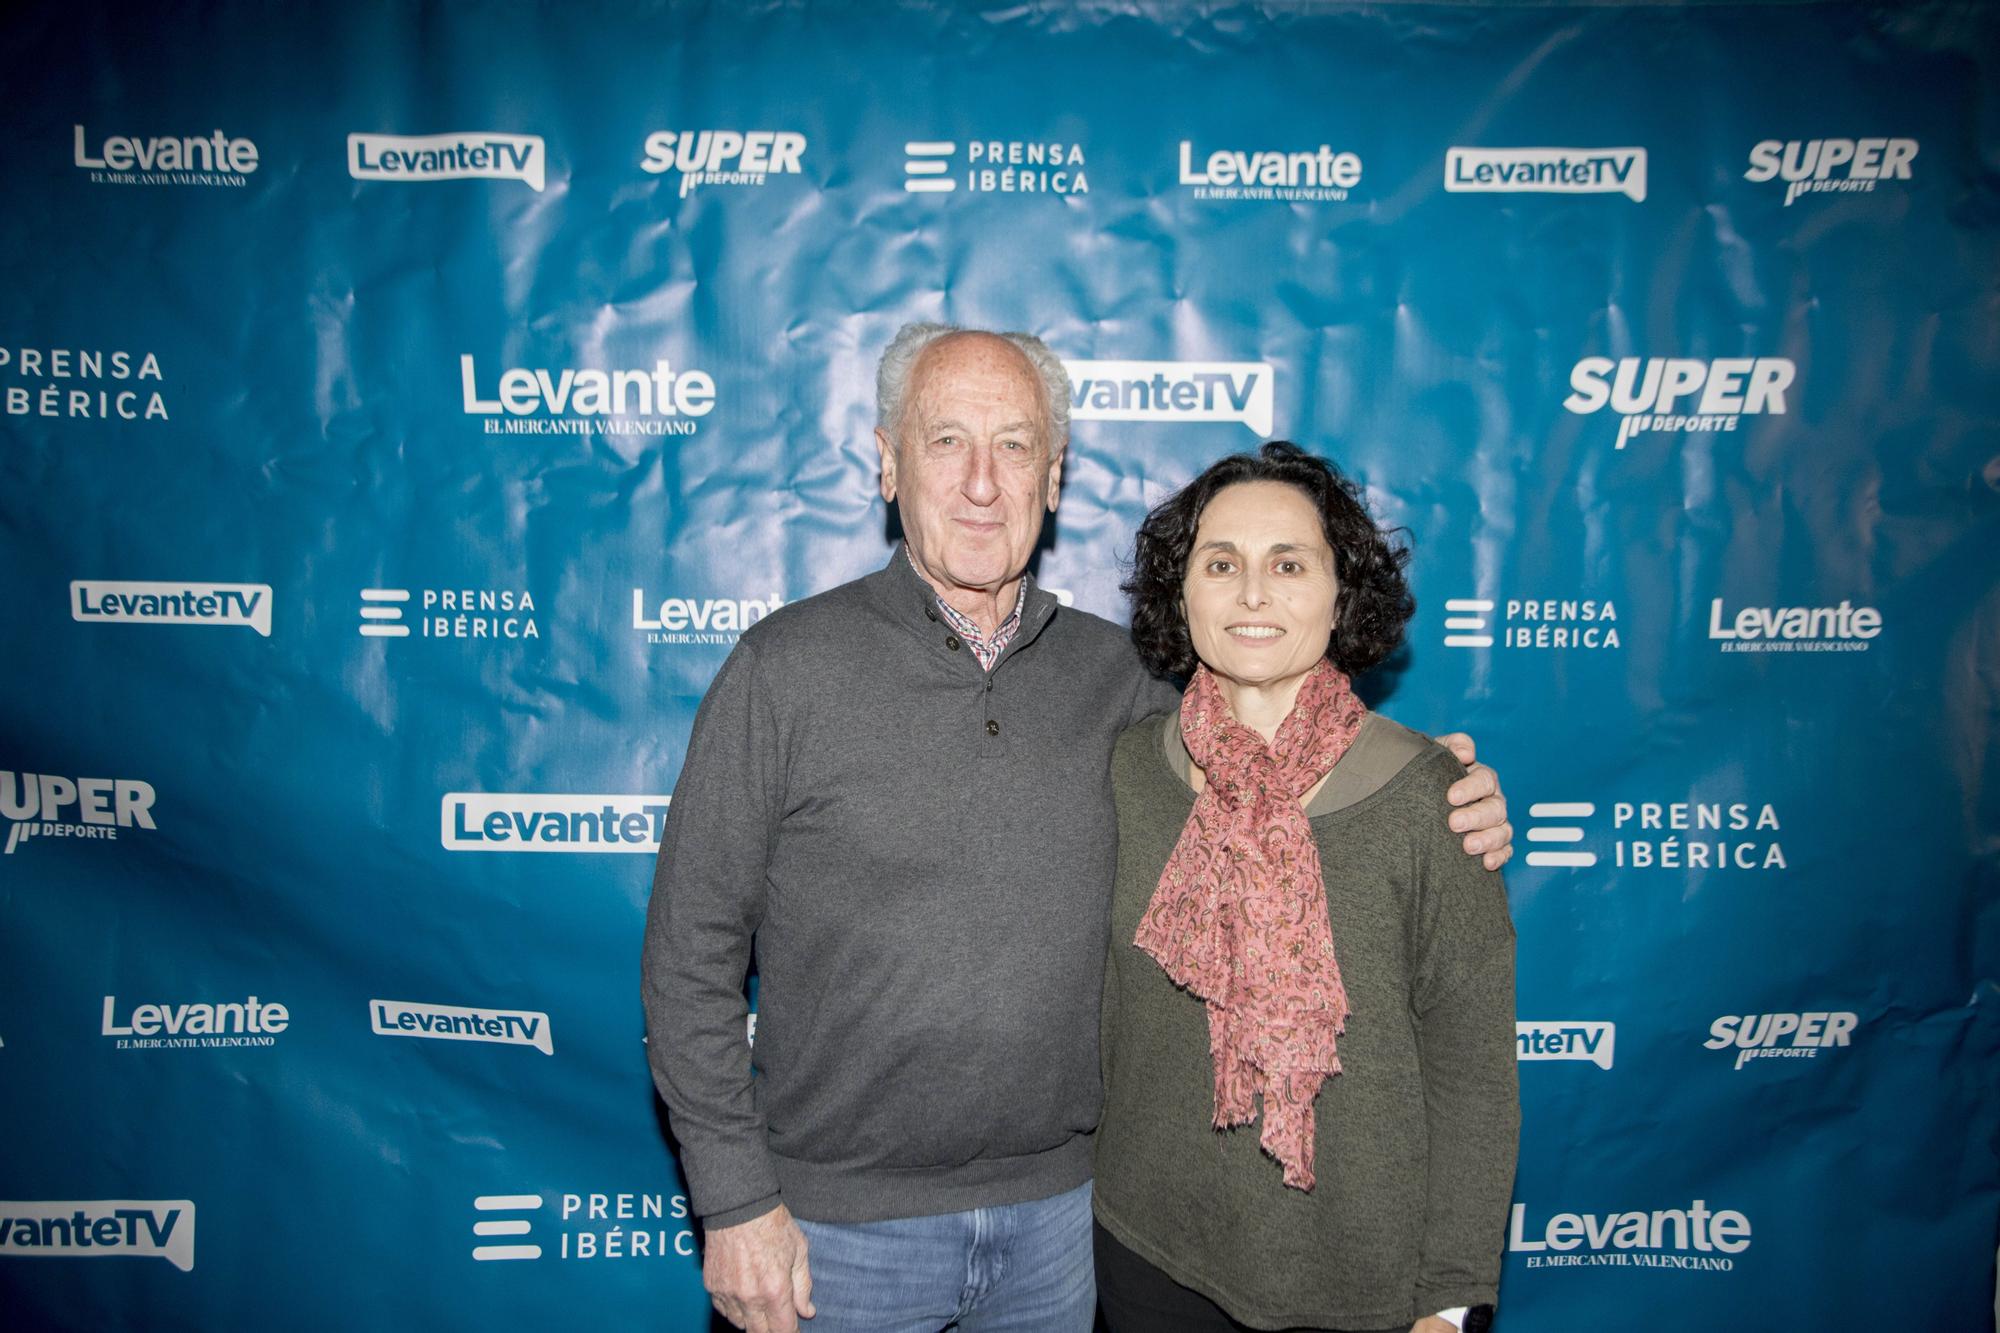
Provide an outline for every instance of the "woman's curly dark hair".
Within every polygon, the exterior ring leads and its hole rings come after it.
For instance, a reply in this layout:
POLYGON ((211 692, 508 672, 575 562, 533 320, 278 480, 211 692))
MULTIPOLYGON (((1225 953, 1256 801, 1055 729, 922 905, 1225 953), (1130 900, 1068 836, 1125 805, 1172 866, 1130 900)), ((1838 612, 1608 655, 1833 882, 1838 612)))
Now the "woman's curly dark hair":
POLYGON ((1182 607, 1183 585, 1200 518, 1210 501, 1225 487, 1244 482, 1278 482, 1298 488, 1314 503, 1333 554, 1339 588, 1337 618, 1325 653, 1339 670, 1355 676, 1383 662, 1399 645, 1416 605, 1403 571, 1411 556, 1407 545, 1376 525, 1356 485, 1328 462, 1284 440, 1265 444, 1256 455, 1238 454, 1221 459, 1149 513, 1138 531, 1132 576, 1120 586, 1133 599, 1131 635, 1143 661, 1156 675, 1187 678, 1198 663, 1182 607))

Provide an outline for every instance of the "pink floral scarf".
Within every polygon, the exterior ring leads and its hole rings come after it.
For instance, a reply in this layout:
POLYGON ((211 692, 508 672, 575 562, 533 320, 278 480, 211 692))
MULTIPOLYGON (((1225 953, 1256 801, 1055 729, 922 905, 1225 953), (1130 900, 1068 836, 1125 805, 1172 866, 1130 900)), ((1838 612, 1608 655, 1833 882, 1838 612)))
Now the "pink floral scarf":
POLYGON ((1208 668, 1199 666, 1182 700, 1181 729, 1187 749, 1207 777, 1137 931, 1133 944, 1156 959, 1172 980, 1206 1002, 1215 1088, 1214 1126, 1219 1129, 1250 1123, 1256 1117, 1256 1093, 1263 1097, 1262 1148, 1282 1165, 1285 1185, 1308 1191, 1314 1186, 1314 1100, 1324 1080, 1342 1069, 1334 1046, 1350 1012, 1334 948, 1319 853, 1299 799, 1327 774, 1352 743, 1368 713, 1344 674, 1323 659, 1311 672, 1268 749, 1260 735, 1234 719, 1208 668))

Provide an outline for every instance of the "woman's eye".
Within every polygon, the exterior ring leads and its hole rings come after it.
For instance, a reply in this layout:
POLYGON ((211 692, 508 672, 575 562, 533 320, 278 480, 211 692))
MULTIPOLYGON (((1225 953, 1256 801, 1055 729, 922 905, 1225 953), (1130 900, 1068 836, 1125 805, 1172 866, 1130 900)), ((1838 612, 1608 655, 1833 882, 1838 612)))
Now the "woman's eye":
POLYGON ((1303 568, 1300 562, 1289 560, 1279 562, 1277 568, 1279 573, 1291 574, 1300 572, 1303 568))
POLYGON ((1234 566, 1230 561, 1219 559, 1209 561, 1207 568, 1208 572, 1212 574, 1227 574, 1233 571, 1234 566))

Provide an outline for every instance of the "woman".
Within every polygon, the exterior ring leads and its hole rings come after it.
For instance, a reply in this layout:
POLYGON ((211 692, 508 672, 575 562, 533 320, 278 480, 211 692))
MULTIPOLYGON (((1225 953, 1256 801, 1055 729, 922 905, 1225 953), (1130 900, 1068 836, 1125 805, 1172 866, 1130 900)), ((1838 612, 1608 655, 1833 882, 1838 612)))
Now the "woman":
POLYGON ((1482 1325, 1493 1303, 1519 1123, 1514 1051, 1513 934, 1500 878, 1461 854, 1441 815, 1444 791, 1461 771, 1444 749, 1364 708, 1348 681, 1392 653, 1414 608, 1401 568, 1409 558, 1378 531, 1351 482, 1291 443, 1220 460, 1144 521, 1132 580, 1134 641, 1157 673, 1191 679, 1179 711, 1127 729, 1112 761, 1120 840, 1103 1016, 1106 1107, 1096 1146, 1097 1267, 1101 1304, 1111 1331, 1299 1328, 1436 1332, 1482 1325))

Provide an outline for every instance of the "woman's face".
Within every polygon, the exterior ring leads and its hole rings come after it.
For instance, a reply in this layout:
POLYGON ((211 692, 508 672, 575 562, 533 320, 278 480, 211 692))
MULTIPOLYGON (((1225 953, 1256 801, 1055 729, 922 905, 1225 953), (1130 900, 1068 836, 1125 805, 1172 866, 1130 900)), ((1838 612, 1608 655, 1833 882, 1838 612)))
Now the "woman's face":
POLYGON ((1315 504, 1301 489, 1282 483, 1258 481, 1233 484, 1216 493, 1200 516, 1183 588, 1183 605, 1195 652, 1216 676, 1238 684, 1266 687, 1289 683, 1309 672, 1325 654, 1336 613, 1338 587, 1332 551, 1325 538, 1315 504))

